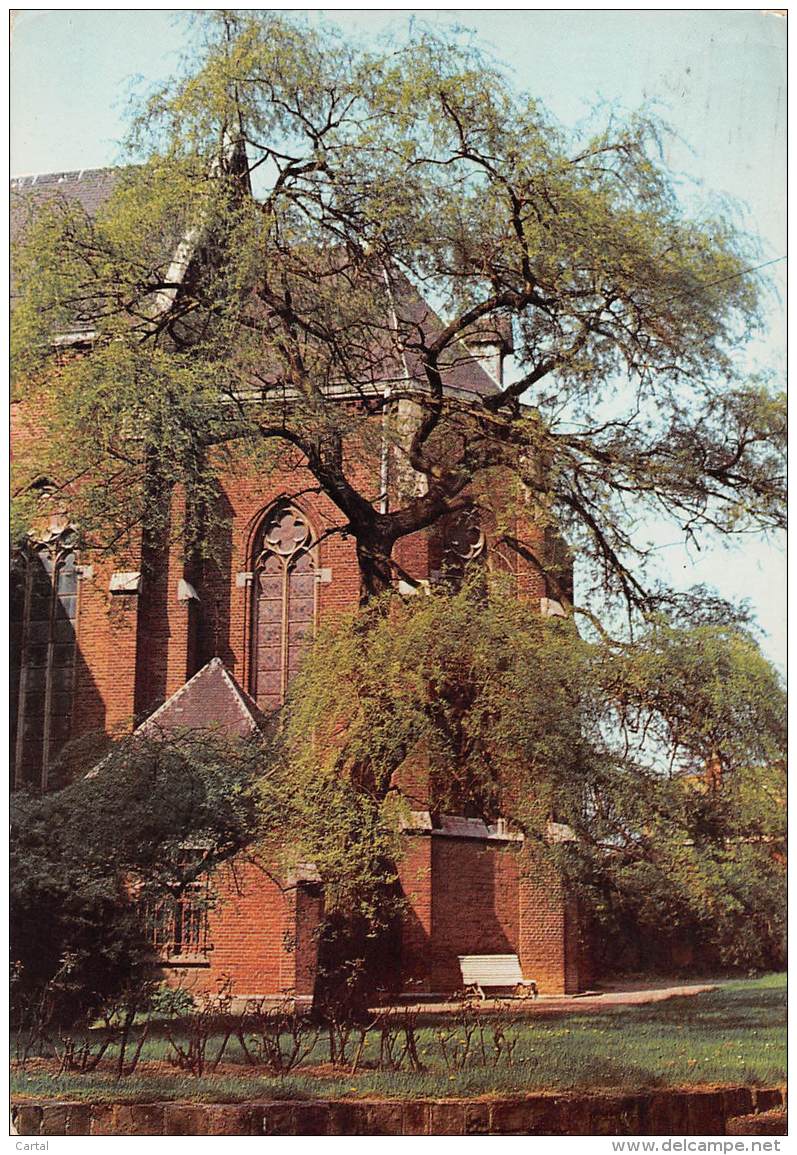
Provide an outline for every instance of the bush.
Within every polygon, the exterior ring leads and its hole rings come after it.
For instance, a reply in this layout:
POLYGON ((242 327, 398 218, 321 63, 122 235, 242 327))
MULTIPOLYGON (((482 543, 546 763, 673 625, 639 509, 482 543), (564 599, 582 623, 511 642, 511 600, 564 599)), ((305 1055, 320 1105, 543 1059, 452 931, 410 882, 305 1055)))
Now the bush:
POLYGON ((143 900, 166 901, 249 843, 258 832, 257 779, 264 758, 258 742, 229 739, 209 731, 199 737, 178 733, 144 739, 136 736, 118 744, 89 778, 85 775, 61 791, 37 799, 20 792, 11 801, 10 889, 11 955, 15 969, 11 1019, 17 1023, 46 1011, 49 1022, 66 1025, 94 1016, 129 989, 139 989, 150 980, 156 957, 143 929, 137 903, 130 900, 134 889, 143 900), (185 843, 202 845, 201 855, 185 856, 185 843))
POLYGON ((182 987, 172 987, 165 983, 161 983, 154 988, 149 1001, 149 1009, 155 1017, 178 1017, 188 1015, 196 1009, 195 1001, 192 995, 182 987))

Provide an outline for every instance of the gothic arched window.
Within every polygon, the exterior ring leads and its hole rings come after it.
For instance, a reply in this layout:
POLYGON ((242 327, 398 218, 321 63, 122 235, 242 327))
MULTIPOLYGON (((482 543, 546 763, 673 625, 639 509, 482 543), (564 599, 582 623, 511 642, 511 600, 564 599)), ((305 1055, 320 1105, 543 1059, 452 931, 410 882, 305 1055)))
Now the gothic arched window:
POLYGON ((37 791, 47 789, 49 768, 69 736, 73 700, 76 645, 75 632, 78 575, 75 552, 76 534, 68 528, 43 543, 31 542, 14 556, 11 577, 11 706, 11 759, 14 770, 13 785, 37 791))
POLYGON ((266 518, 257 537, 253 570, 253 614, 252 693, 261 709, 272 711, 283 703, 289 683, 297 671, 304 651, 311 637, 316 618, 316 565, 311 528, 305 516, 293 505, 281 502, 266 518))
POLYGON ((445 579, 457 587, 461 584, 468 564, 485 556, 486 538, 480 526, 478 510, 472 506, 445 518, 442 527, 442 572, 445 579))

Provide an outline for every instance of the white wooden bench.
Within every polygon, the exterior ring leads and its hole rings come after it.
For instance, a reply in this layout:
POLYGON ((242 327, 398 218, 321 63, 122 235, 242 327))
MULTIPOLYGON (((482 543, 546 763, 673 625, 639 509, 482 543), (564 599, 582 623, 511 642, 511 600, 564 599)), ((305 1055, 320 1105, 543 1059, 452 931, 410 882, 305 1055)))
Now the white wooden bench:
POLYGON ((458 956, 465 996, 474 995, 483 1001, 486 997, 485 989, 511 991, 511 997, 521 998, 538 997, 537 982, 523 977, 518 956, 513 954, 505 955, 484 955, 458 956))

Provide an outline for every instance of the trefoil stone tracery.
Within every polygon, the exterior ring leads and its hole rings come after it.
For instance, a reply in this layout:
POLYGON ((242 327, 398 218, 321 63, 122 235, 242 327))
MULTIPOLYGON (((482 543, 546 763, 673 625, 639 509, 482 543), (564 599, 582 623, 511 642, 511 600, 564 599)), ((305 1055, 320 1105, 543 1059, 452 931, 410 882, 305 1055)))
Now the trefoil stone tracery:
POLYGON ((284 702, 288 686, 298 670, 301 659, 314 630, 317 608, 317 568, 313 532, 305 515, 290 502, 280 502, 266 517, 257 538, 253 564, 253 634, 252 693, 262 710, 274 710, 284 702))

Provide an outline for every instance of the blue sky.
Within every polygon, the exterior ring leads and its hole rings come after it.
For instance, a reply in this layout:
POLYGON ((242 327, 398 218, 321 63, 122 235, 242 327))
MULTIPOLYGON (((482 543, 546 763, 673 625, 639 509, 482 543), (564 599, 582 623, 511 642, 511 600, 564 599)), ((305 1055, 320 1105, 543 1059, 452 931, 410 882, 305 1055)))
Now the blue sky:
MULTIPOLYGON (((766 271, 771 287, 765 298, 767 330, 747 354, 749 364, 785 375, 785 261, 777 260, 786 254, 786 20, 776 14, 754 10, 648 11, 581 11, 330 11, 310 17, 335 21, 356 37, 385 36, 398 43, 413 17, 439 27, 464 26, 508 69, 518 87, 536 95, 566 127, 583 122, 597 104, 630 111, 650 102, 677 134, 665 151, 684 201, 697 212, 717 197, 731 198, 735 220, 760 240, 760 261, 775 261, 766 271)), ((14 14, 10 86, 12 175, 104 166, 119 161, 130 94, 174 74, 198 33, 186 11, 26 10, 14 14)), ((670 528, 653 527, 664 576, 679 586, 708 581, 730 598, 750 597, 766 635, 765 648, 781 666, 785 660, 785 558, 780 547, 748 538, 731 550, 715 543, 699 554, 685 550, 670 528)))

